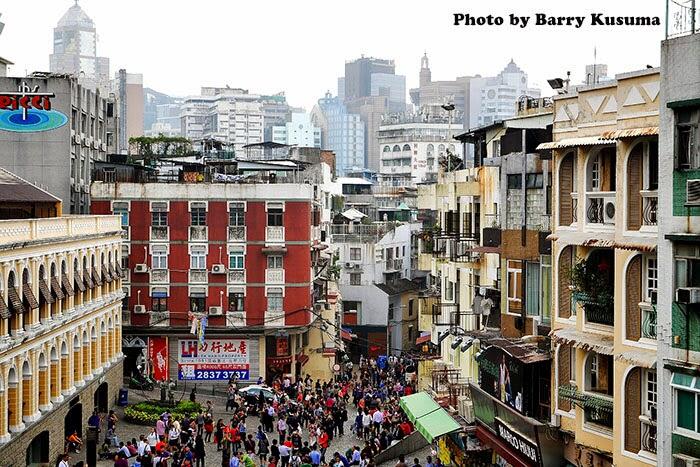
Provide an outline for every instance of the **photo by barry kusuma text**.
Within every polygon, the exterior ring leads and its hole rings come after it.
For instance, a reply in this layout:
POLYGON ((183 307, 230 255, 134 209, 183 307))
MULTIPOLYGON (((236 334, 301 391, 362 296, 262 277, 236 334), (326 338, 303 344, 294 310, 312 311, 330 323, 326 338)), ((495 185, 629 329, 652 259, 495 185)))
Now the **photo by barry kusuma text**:
POLYGON ((536 13, 532 15, 520 15, 513 13, 504 16, 494 15, 475 15, 468 13, 453 13, 451 18, 454 26, 509 26, 523 28, 534 26, 555 26, 572 27, 577 29, 587 26, 661 26, 661 19, 657 16, 623 16, 607 15, 597 12, 584 15, 556 16, 543 13, 536 13))

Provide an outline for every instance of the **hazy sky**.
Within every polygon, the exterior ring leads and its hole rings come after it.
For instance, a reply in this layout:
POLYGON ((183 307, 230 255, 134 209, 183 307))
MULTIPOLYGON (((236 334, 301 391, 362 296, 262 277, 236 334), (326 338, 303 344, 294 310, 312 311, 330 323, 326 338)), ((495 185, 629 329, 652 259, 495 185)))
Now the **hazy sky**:
MULTIPOLYGON (((593 47, 597 46, 598 63, 607 63, 611 74, 658 65, 663 29, 665 0, 459 0, 278 0, 80 0, 80 4, 95 23, 98 33, 98 55, 111 57, 110 73, 122 68, 144 75, 144 85, 174 95, 197 94, 201 85, 228 85, 263 93, 286 91, 289 103, 309 109, 328 89, 335 94, 337 78, 344 73, 344 62, 362 55, 396 59, 397 73, 407 75, 407 88, 417 86, 420 57, 427 50, 434 80, 472 74, 491 75, 498 73, 511 58, 529 74, 530 82, 550 93, 545 78, 563 76, 569 69, 575 82, 582 81, 584 65, 593 62, 593 47), (453 13, 469 13, 473 15, 503 15, 507 24, 509 13, 518 15, 587 16, 583 28, 533 26, 522 29, 514 26, 453 26, 453 13), (662 27, 590 26, 590 13, 610 15, 660 16, 662 27)), ((3 0, 0 6, 5 29, 0 38, 0 55, 16 63, 9 71, 14 76, 37 70, 48 70, 48 57, 52 50, 52 30, 63 13, 73 4, 73 0, 3 0)))

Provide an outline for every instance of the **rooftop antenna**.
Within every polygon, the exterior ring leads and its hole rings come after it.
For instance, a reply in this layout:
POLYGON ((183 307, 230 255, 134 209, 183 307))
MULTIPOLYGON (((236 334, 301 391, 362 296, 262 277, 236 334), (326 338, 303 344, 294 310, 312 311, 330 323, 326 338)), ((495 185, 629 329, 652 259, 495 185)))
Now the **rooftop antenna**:
POLYGON ((595 44, 593 54, 594 54, 593 73, 593 84, 597 84, 596 63, 597 65, 597 52, 595 44))

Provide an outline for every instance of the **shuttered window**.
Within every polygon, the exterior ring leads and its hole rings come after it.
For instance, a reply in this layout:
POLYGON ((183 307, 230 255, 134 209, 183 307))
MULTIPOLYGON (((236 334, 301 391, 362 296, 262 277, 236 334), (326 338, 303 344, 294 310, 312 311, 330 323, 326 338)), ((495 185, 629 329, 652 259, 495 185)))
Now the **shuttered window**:
POLYGON ((573 223, 574 216, 573 211, 573 201, 571 194, 574 190, 574 159, 573 155, 567 155, 561 162, 559 173, 559 191, 558 195, 559 201, 559 225, 567 226, 573 223))
POLYGON ((625 405, 624 415, 625 419, 625 431, 624 436, 625 450, 636 453, 641 449, 641 427, 639 419, 641 412, 641 368, 635 367, 629 372, 626 380, 624 389, 625 405))
POLYGON ((640 340, 641 335, 641 314, 639 304, 642 300, 641 291, 641 279, 642 259, 641 255, 637 255, 631 260, 627 269, 625 289, 626 291, 626 326, 627 338, 634 341, 640 340))
POLYGON ((572 263, 572 246, 567 246, 562 251, 559 258, 559 262, 558 266, 559 270, 558 277, 558 315, 562 318, 570 318, 572 313, 571 298, 571 291, 569 288, 569 273, 572 263))
POLYGON ((633 149, 628 159, 627 168, 627 230, 639 230, 642 224, 642 200, 640 192, 642 189, 643 176, 642 171, 642 161, 643 143, 639 143, 633 149))

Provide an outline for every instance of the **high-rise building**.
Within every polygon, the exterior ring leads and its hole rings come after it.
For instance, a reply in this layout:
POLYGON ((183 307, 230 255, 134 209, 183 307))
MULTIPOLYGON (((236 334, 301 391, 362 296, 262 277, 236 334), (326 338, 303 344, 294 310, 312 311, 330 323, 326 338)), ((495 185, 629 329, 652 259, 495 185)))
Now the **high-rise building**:
POLYGON ((75 75, 81 84, 92 89, 97 88, 105 92, 109 89, 109 57, 97 57, 97 32, 93 21, 78 4, 77 0, 75 4, 63 15, 54 29, 53 52, 50 56, 50 71, 54 73, 65 73, 75 75))
POLYGON ((283 125, 277 125, 272 127, 272 142, 303 147, 312 147, 321 148, 321 129, 312 123, 310 115, 305 113, 291 113, 291 121, 283 125))
POLYGON ((383 115, 390 112, 397 113, 406 111, 406 97, 405 76, 395 75, 395 65, 393 60, 379 59, 363 56, 359 59, 345 63, 345 77, 339 80, 339 84, 343 86, 343 99, 349 111, 360 115, 365 127, 365 167, 375 172, 379 170, 379 148, 377 140, 377 133, 383 115))
POLYGON ((19 118, 1 124, 0 139, 0 166, 45 189, 65 203, 67 213, 76 214, 89 213, 89 189, 94 161, 105 160, 108 148, 114 149, 119 129, 114 99, 105 99, 99 90, 93 91, 79 84, 77 78, 43 73, 35 73, 27 77, 0 77, 0 92, 13 99, 21 99, 29 93, 38 93, 51 110, 45 110, 43 106, 31 107, 23 119, 21 110, 3 112, 15 112, 19 118))
POLYGON ((143 135, 144 121, 144 99, 143 78, 142 74, 127 73, 125 69, 119 69, 112 84, 112 91, 117 97, 119 104, 119 123, 120 127, 119 138, 119 148, 120 152, 127 150, 129 145, 129 139, 133 137, 138 137, 143 135))
POLYGON ((182 99, 170 96, 147 87, 144 90, 144 126, 143 130, 145 135, 150 130, 153 134, 158 134, 157 130, 151 127, 158 122, 160 128, 170 128, 170 131, 176 132, 180 135, 180 110, 182 103, 182 99))
POLYGON ((332 97, 330 93, 326 93, 325 97, 319 100, 317 105, 313 109, 311 113, 311 121, 321 129, 322 138, 321 147, 332 150, 335 154, 336 160, 336 175, 344 175, 351 169, 364 167, 365 159, 365 127, 359 114, 349 113, 341 97, 332 97))

